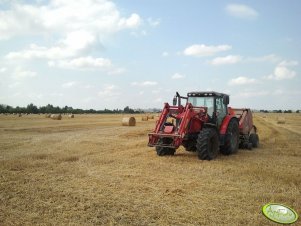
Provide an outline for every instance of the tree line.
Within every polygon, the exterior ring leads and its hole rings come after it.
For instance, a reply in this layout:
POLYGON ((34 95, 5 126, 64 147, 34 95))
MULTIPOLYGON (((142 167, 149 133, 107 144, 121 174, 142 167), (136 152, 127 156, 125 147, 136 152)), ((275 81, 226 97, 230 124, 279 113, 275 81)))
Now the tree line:
POLYGON ((13 107, 8 105, 0 104, 0 113, 7 113, 11 114, 14 113, 35 114, 41 114, 50 113, 57 114, 59 113, 64 114, 62 113, 69 114, 83 114, 87 113, 92 114, 97 114, 112 113, 116 114, 127 113, 131 114, 136 113, 143 113, 143 111, 141 110, 136 110, 132 109, 128 106, 127 106, 123 109, 117 109, 109 110, 111 109, 97 110, 92 109, 86 110, 77 108, 75 109, 69 106, 66 106, 61 108, 58 106, 54 106, 50 104, 45 105, 47 106, 42 106, 38 107, 31 103, 24 107, 13 107))
MULTIPOLYGON (((291 110, 274 110, 270 111, 266 110, 260 110, 260 112, 267 113, 293 113, 293 111, 291 110)), ((299 113, 300 111, 301 110, 296 110, 296 113, 299 113)))

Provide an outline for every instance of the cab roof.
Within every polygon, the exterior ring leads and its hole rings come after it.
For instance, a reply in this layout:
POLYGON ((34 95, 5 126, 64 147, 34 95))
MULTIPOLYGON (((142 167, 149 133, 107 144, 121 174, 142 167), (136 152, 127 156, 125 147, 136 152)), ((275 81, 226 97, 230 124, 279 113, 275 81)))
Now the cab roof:
POLYGON ((218 97, 229 96, 226 94, 213 91, 209 91, 201 92, 197 91, 195 92, 190 92, 186 95, 189 97, 195 97, 193 96, 200 97, 214 96, 218 97))

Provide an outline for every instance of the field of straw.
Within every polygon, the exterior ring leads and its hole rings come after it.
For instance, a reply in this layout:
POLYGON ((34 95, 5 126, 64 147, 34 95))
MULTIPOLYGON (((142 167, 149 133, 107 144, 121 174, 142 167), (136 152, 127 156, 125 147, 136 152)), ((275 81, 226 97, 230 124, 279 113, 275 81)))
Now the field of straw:
MULTIPOLYGON (((251 151, 241 150, 235 155, 225 156, 219 155, 217 159, 212 161, 200 161, 194 153, 185 152, 181 147, 173 157, 158 157, 153 148, 147 147, 147 134, 154 127, 155 119, 142 122, 141 115, 136 115, 136 126, 121 126, 122 115, 76 115, 73 119, 63 116, 62 120, 53 120, 41 115, 28 115, 21 117, 0 115, 0 225, 133 225, 276 225, 264 217, 261 212, 262 206, 269 202, 283 203, 295 209, 301 215, 301 114, 255 114, 255 123, 259 131, 260 147, 251 151), (277 123, 278 117, 285 117, 285 123, 277 123)), ((296 224, 301 224, 300 218, 296 224)))

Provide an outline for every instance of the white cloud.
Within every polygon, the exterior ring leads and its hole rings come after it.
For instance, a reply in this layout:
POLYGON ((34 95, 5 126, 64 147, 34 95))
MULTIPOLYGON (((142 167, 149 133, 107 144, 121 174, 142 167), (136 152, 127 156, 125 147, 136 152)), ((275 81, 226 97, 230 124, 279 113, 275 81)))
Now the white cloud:
POLYGON ((139 15, 134 13, 135 14, 133 14, 128 18, 121 18, 118 24, 121 29, 126 28, 135 28, 139 27, 139 26, 141 23, 141 19, 139 15))
POLYGON ((255 79, 249 78, 242 76, 238 77, 234 79, 232 79, 227 83, 230 85, 242 85, 253 84, 257 82, 257 80, 255 79))
POLYGON ((7 71, 7 68, 3 67, 1 68, 0 69, 0 73, 3 73, 7 71))
POLYGON ((152 102, 158 103, 162 103, 163 101, 164 100, 160 97, 157 98, 153 100, 155 101, 152 102))
POLYGON ((94 87, 95 86, 91 85, 87 84, 89 85, 84 85, 83 88, 86 89, 90 89, 94 87))
POLYGON ((122 17, 119 11, 113 2, 108 0, 94 1, 79 0, 73 1, 52 0, 38 4, 23 4, 16 1, 11 1, 7 10, 1 10, 0 19, 0 39, 8 39, 14 36, 40 34, 46 34, 58 32, 69 32, 79 30, 88 30, 98 34, 102 39, 111 34, 123 29, 131 29, 139 27, 142 22, 142 20, 139 15, 134 13, 127 17, 122 17))
POLYGON ((79 83, 76 81, 72 81, 62 84, 62 87, 65 88, 69 88, 73 87, 79 83))
POLYGON ((295 77, 296 76, 296 72, 287 68, 288 67, 281 66, 277 66, 274 71, 274 77, 276 80, 291 79, 295 77))
POLYGON ((232 47, 228 45, 227 45, 207 46, 203 44, 199 45, 200 44, 195 44, 188 47, 183 51, 184 55, 191 56, 199 56, 197 57, 206 56, 210 56, 215 54, 219 52, 230 50, 232 47))
POLYGON ((145 35, 147 35, 147 31, 146 30, 142 30, 140 31, 132 31, 130 34, 135 37, 147 36, 145 35))
POLYGON ((153 81, 146 81, 142 82, 138 83, 140 82, 132 82, 131 85, 134 86, 153 86, 157 85, 157 82, 153 81))
POLYGON ((249 6, 242 4, 230 4, 226 6, 226 11, 231 15, 235 17, 247 19, 254 19, 258 17, 258 12, 256 10, 249 6))
POLYGON ((210 64, 218 66, 218 65, 231 64, 235 64, 241 61, 242 59, 242 57, 237 55, 229 55, 225 57, 218 57, 213 59, 210 63, 210 64))
POLYGON ((243 91, 245 92, 241 92, 236 95, 233 95, 240 98, 243 97, 248 98, 253 97, 257 97, 270 95, 271 94, 267 91, 243 91))
POLYGON ((287 67, 290 66, 297 66, 299 64, 298 61, 283 61, 279 63, 279 66, 287 67))
POLYGON ((52 67, 57 67, 71 69, 84 69, 82 70, 89 69, 108 69, 106 70, 113 68, 113 66, 110 60, 109 59, 101 58, 94 58, 89 56, 87 57, 82 57, 69 60, 52 61, 48 62, 48 65, 52 67))
POLYGON ((112 84, 108 84, 104 86, 102 90, 98 92, 98 96, 102 98, 111 98, 119 96, 121 94, 118 87, 112 84))
POLYGON ((164 51, 161 55, 162 57, 166 57, 170 55, 169 54, 167 51, 164 51))
POLYGON ((264 77, 265 79, 276 80, 283 80, 290 79, 294 78, 297 74, 297 73, 289 68, 289 67, 293 66, 297 66, 298 64, 298 62, 296 61, 282 61, 275 67, 274 72, 273 74, 264 77))
POLYGON ((159 26, 161 21, 160 19, 154 19, 150 17, 150 18, 147 19, 148 22, 150 26, 155 27, 159 26))
POLYGON ((85 49, 89 46, 91 46, 96 40, 95 36, 91 33, 85 30, 78 30, 76 31, 68 32, 65 39, 61 41, 66 47, 66 49, 78 50, 85 49))
POLYGON ((258 57, 250 57, 246 58, 246 61, 253 62, 261 62, 265 63, 268 62, 273 63, 278 62, 282 59, 274 54, 268 54, 270 55, 266 55, 258 57))
POLYGON ((160 90, 152 90, 151 92, 154 94, 156 94, 160 93, 160 90))
POLYGON ((126 72, 126 69, 124 68, 116 68, 114 69, 115 68, 111 69, 108 73, 110 75, 117 75, 122 74, 126 72))
POLYGON ((32 78, 38 75, 37 74, 37 73, 33 71, 27 70, 25 70, 21 68, 16 68, 14 72, 12 77, 16 79, 19 79, 32 78))
POLYGON ((20 85, 22 84, 19 82, 15 82, 13 83, 8 85, 9 88, 14 88, 19 86, 20 85))
POLYGON ((185 75, 183 75, 179 73, 175 73, 174 76, 173 74, 171 78, 174 79, 180 79, 185 78, 185 75))
POLYGON ((60 59, 74 56, 77 53, 72 49, 68 49, 64 47, 60 46, 56 46, 48 48, 43 46, 38 46, 35 44, 30 44, 29 48, 19 51, 11 52, 6 55, 5 58, 11 60, 20 59, 24 59, 28 60, 33 59, 60 59))
POLYGON ((55 92, 48 94, 53 97, 62 97, 65 95, 62 93, 55 92))
POLYGON ((77 30, 79 31, 74 31, 66 34, 64 38, 59 40, 55 45, 51 47, 39 46, 35 44, 31 44, 29 47, 19 51, 10 52, 6 55, 6 59, 12 59, 10 60, 19 59, 28 59, 26 60, 35 59, 62 59, 76 56, 90 48, 97 43, 95 38, 93 34, 84 30, 77 30))
POLYGON ((0 39, 8 39, 14 37, 30 36, 36 39, 40 36, 44 38, 47 37, 47 44, 32 44, 20 50, 12 51, 5 55, 6 60, 14 61, 20 59, 26 60, 41 59, 49 60, 48 66, 72 69, 89 70, 106 70, 108 74, 120 74, 125 72, 124 68, 115 67, 109 59, 86 56, 93 50, 102 45, 101 43, 108 39, 115 33, 125 29, 137 29, 142 23, 142 19, 138 14, 134 13, 127 17, 123 17, 120 12, 112 1, 104 0, 80 0, 76 1, 62 0, 52 0, 38 3, 24 4, 16 1, 8 2, 8 8, 0 11, 0 39))

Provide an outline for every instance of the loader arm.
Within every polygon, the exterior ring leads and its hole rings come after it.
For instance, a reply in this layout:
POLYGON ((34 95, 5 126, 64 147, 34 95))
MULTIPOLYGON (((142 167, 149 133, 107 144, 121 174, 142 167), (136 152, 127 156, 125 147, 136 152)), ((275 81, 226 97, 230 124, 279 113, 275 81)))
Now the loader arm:
POLYGON ((184 138, 188 131, 189 123, 192 118, 199 118, 195 116, 200 113, 203 108, 199 108, 198 107, 196 111, 192 105, 193 104, 187 103, 185 107, 181 106, 171 106, 167 103, 165 103, 163 110, 156 124, 155 130, 151 133, 148 134, 149 138, 148 146, 159 146, 173 148, 177 149, 181 145, 184 138), (176 124, 172 133, 164 131, 164 127, 166 123, 168 117, 172 117, 176 119, 176 124), (160 142, 162 138, 170 138, 172 141, 168 144, 163 144, 160 142))

